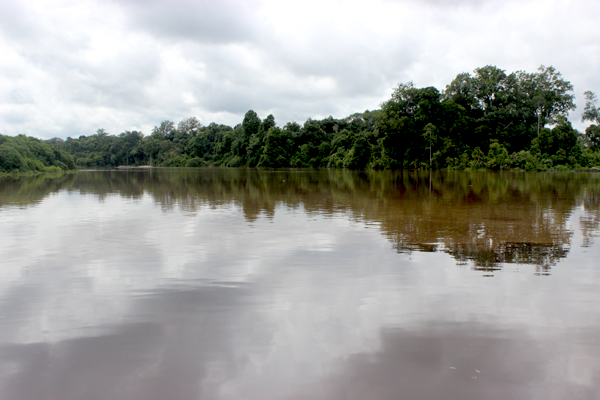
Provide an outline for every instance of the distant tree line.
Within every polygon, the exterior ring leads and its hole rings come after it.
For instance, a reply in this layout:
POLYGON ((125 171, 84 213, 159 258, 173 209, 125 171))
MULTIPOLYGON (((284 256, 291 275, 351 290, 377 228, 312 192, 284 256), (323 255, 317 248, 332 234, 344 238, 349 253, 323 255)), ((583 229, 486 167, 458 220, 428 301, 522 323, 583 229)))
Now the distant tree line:
POLYGON ((145 165, 187 167, 217 166, 278 168, 283 167, 369 169, 508 169, 535 170, 584 168, 600 165, 600 118, 595 93, 585 92, 586 104, 582 119, 593 122, 583 134, 575 130, 567 118, 570 111, 575 109, 572 85, 554 68, 542 66, 534 73, 520 71, 509 73, 495 66, 486 66, 469 73, 461 73, 441 92, 433 87, 418 88, 411 82, 398 85, 390 99, 381 104, 381 109, 354 114, 340 120, 331 117, 320 120, 309 119, 302 125, 291 121, 280 127, 272 114, 262 119, 252 110, 247 112, 241 124, 234 127, 214 123, 204 126, 194 116, 178 122, 164 121, 146 136, 137 131, 127 131, 115 136, 101 129, 94 135, 46 141, 54 148, 70 154, 80 167, 96 167, 145 165))

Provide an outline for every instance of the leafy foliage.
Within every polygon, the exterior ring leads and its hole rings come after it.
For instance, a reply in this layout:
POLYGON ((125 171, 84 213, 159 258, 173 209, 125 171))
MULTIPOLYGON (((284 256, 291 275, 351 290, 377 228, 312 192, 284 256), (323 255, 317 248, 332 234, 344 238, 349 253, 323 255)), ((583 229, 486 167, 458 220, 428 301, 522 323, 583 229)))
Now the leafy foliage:
POLYGON ((0 172, 8 173, 15 172, 45 172, 77 169, 76 166, 70 155, 38 139, 21 135, 14 137, 0 135, 0 172))

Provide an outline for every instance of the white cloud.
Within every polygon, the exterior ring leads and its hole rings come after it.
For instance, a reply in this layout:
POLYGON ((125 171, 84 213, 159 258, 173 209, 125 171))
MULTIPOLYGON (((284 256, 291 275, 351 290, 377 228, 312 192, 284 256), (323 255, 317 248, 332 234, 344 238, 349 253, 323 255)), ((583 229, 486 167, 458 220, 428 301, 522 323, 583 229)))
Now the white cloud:
POLYGON ((6 0, 0 14, 0 132, 11 135, 24 134, 41 137, 89 135, 102 126, 112 133, 138 128, 147 133, 163 119, 177 120, 194 115, 206 124, 213 121, 233 125, 240 122, 248 109, 255 109, 262 118, 272 112, 279 123, 331 116, 341 117, 375 107, 388 98, 396 83, 413 80, 417 86, 435 86, 442 90, 458 73, 491 64, 510 71, 535 69, 541 64, 555 66, 574 86, 579 110, 570 117, 578 129, 586 127, 579 122, 584 90, 600 91, 598 75, 600 34, 594 17, 600 14, 600 2, 528 1, 379 1, 369 2, 324 0, 296 2, 264 1, 158 1, 115 0, 111 2, 81 1, 6 0))

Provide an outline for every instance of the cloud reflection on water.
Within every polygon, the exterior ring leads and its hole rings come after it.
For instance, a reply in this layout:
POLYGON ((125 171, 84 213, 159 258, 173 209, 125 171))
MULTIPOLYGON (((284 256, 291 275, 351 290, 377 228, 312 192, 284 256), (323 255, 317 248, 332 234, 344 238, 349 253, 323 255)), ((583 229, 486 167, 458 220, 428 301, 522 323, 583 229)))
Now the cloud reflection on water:
POLYGON ((504 181, 496 176, 467 175, 467 179, 439 178, 435 198, 418 185, 424 181, 417 175, 356 174, 345 171, 298 173, 281 174, 252 171, 166 171, 81 173, 63 178, 61 185, 44 181, 17 194, 0 191, 0 199, 30 199, 0 210, 0 252, 3 257, 0 286, 0 397, 61 399, 268 398, 465 398, 598 398, 600 375, 598 292, 599 274, 593 263, 599 254, 593 242, 596 182, 552 175, 530 180, 524 175, 504 181), (456 264, 462 257, 450 251, 454 245, 480 252, 510 247, 514 237, 523 238, 515 257, 493 260, 494 279, 484 279, 476 261, 471 268, 456 264), (537 255, 562 246, 568 250, 552 258, 552 275, 534 276, 537 255), (477 191, 481 202, 463 201, 465 192, 477 191), (399 244, 424 246, 398 254, 399 244), (583 238, 577 222, 585 221, 583 238))

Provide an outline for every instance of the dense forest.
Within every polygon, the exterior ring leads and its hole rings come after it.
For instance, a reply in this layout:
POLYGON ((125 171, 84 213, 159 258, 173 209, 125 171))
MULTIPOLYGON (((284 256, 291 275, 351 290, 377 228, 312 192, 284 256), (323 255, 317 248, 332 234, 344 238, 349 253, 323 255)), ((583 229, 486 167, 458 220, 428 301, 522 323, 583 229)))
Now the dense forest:
POLYGON ((21 135, 14 137, 0 135, 0 173, 21 172, 29 172, 33 173, 44 172, 54 172, 71 170, 75 170, 77 167, 72 156, 54 146, 52 146, 38 139, 21 135))
POLYGON ((495 66, 486 66, 469 73, 461 73, 441 92, 433 87, 418 88, 411 82, 399 85, 380 109, 351 115, 341 119, 331 117, 320 120, 309 119, 302 125, 291 121, 280 127, 272 114, 262 119, 252 110, 247 112, 241 124, 234 127, 213 123, 205 126, 195 117, 184 119, 177 124, 165 120, 147 136, 137 131, 126 131, 114 136, 100 128, 94 135, 63 139, 56 138, 45 141, 52 147, 71 155, 79 167, 103 167, 149 165, 171 167, 227 166, 231 167, 387 169, 516 169, 523 170, 574 169, 600 166, 600 115, 593 92, 585 92, 586 104, 582 119, 592 123, 584 133, 578 132, 567 118, 570 111, 575 109, 572 85, 555 68, 542 66, 534 73, 520 71, 509 73, 495 66))

